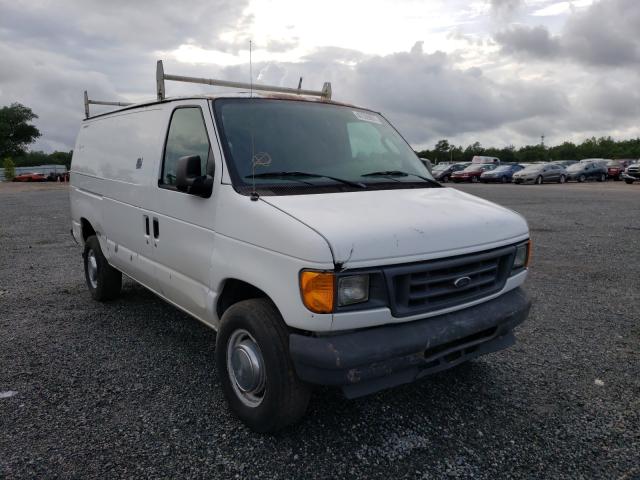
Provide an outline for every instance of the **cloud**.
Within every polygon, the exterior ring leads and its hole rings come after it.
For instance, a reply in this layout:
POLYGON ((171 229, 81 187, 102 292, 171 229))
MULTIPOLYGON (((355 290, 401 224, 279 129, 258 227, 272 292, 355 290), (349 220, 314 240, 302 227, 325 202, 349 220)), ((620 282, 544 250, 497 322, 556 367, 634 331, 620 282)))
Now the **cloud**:
POLYGON ((617 67, 626 66, 637 67, 640 59, 640 4, 637 0, 613 0, 595 3, 583 11, 577 11, 570 15, 560 34, 552 35, 545 26, 532 27, 520 25, 515 26, 494 35, 494 39, 502 48, 502 52, 516 57, 548 59, 552 57, 589 65, 617 67))

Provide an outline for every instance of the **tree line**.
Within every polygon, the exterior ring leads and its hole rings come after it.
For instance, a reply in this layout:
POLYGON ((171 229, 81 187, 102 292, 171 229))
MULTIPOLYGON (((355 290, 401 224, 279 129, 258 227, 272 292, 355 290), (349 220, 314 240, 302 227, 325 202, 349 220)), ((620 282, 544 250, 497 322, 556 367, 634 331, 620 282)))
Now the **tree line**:
POLYGON ((474 155, 497 157, 503 162, 527 163, 531 162, 569 159, 578 160, 585 158, 609 158, 613 159, 628 158, 640 159, 640 138, 616 141, 611 136, 597 138, 593 137, 589 138, 578 144, 566 141, 558 145, 548 146, 540 144, 523 146, 517 149, 513 145, 502 148, 490 147, 483 147, 478 141, 464 148, 450 144, 446 139, 439 140, 432 149, 421 150, 416 152, 420 157, 427 158, 434 162, 452 161, 457 162, 470 162, 474 155))

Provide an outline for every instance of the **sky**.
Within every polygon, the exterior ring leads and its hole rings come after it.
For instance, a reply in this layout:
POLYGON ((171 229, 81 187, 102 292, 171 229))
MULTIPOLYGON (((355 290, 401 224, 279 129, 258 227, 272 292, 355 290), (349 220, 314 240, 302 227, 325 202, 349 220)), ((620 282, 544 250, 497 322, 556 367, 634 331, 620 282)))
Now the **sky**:
MULTIPOLYGON (((0 0, 0 106, 18 102, 30 107, 40 117, 34 122, 43 134, 31 149, 49 151, 72 149, 83 115, 83 91, 88 89, 90 98, 134 102, 155 98, 155 63, 162 58, 167 73, 249 82, 251 70, 255 82, 295 87, 303 76, 303 88, 320 89, 326 80, 332 83, 333 99, 381 111, 416 149, 431 148, 442 137, 463 147, 478 140, 484 146, 505 147, 539 143, 544 134, 546 145, 610 135, 617 139, 640 137, 640 1, 636 0, 324 0, 320 3, 301 0, 187 0, 177 1, 75 0, 0 0), (252 44, 252 70, 249 66, 249 40, 252 44)), ((223 88, 167 82, 167 96, 195 93, 222 93, 223 88)))

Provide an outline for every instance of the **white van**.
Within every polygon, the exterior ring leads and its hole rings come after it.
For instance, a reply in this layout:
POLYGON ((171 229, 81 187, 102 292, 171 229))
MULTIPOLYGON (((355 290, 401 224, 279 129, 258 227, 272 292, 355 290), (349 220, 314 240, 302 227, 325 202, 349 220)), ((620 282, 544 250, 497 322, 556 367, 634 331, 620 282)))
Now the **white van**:
MULTIPOLYGON (((406 142, 380 113, 331 101, 329 85, 319 92, 252 85, 250 92, 225 95, 165 98, 164 80, 177 78, 164 74, 159 63, 158 99, 90 117, 88 110, 77 139, 71 166, 72 235, 84 248, 85 279, 92 297, 99 301, 114 300, 120 292, 122 273, 217 331, 216 360, 220 381, 232 411, 255 431, 273 431, 297 421, 304 414, 313 384, 340 387, 349 399, 405 383, 514 344, 513 329, 527 317, 531 301, 520 287, 527 276, 530 246, 527 222, 513 211, 437 183, 406 142)), ((209 79, 187 79, 214 84, 228 84, 209 79)))

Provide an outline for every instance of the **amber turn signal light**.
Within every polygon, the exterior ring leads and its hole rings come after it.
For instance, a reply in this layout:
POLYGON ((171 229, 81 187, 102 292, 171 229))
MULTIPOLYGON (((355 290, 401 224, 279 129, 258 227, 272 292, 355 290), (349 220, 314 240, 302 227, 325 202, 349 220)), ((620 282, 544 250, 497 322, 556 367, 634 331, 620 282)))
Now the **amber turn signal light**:
POLYGON ((301 272, 300 279, 300 283, 301 293, 304 305, 311 311, 315 313, 332 313, 334 306, 335 276, 332 272, 323 272, 306 270, 301 272))

